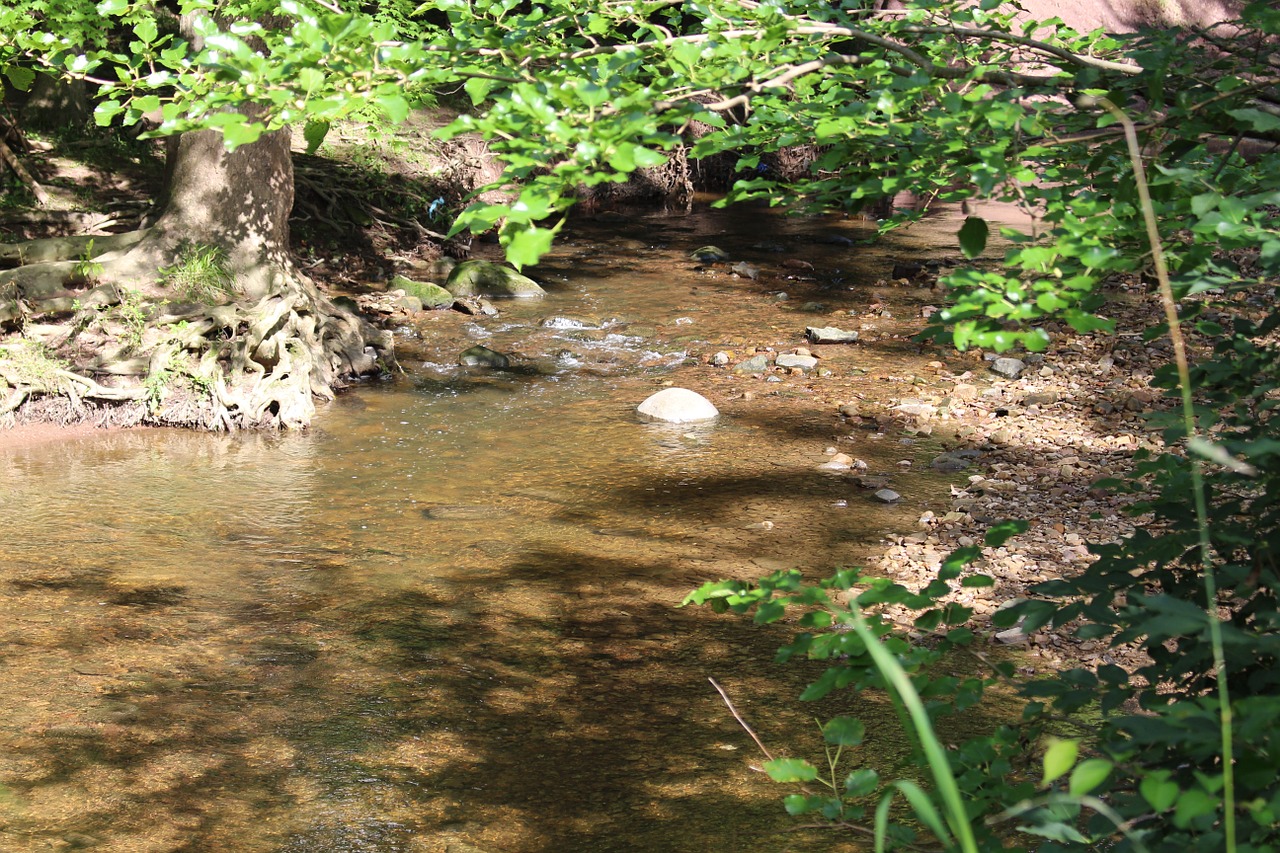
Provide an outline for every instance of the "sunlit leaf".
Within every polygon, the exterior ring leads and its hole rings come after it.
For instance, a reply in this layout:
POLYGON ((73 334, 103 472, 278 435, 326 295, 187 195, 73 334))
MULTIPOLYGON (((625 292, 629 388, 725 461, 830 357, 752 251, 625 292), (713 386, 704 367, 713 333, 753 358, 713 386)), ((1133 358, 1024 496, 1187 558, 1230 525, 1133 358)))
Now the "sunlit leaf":
POLYGON ((1068 791, 1073 796, 1083 796, 1090 793, 1103 783, 1110 774, 1115 765, 1111 761, 1101 758, 1093 758, 1080 762, 1072 772, 1068 785, 1068 791))
POLYGON ((1043 758, 1043 769, 1042 786, 1050 784, 1070 771, 1075 763, 1079 747, 1078 741, 1069 739, 1054 739, 1050 740, 1043 758))
POLYGON ((765 762, 763 768, 770 778, 778 782, 806 782, 811 781, 817 777, 817 769, 810 763, 801 759, 783 758, 765 762))

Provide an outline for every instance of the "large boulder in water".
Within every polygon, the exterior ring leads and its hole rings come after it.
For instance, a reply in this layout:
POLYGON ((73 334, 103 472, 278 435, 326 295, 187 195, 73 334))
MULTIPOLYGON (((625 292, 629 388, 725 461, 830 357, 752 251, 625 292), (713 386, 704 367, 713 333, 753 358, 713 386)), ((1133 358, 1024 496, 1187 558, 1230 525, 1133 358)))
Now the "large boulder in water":
POLYGON ((705 397, 691 390, 673 387, 662 390, 652 395, 639 405, 637 411, 642 420, 672 423, 684 423, 711 420, 718 416, 718 410, 705 397))
POLYGON ((454 295, 445 289, 433 283, 413 280, 401 275, 396 275, 390 282, 390 288, 404 290, 407 296, 415 297, 420 300, 424 308, 429 310, 448 308, 454 303, 454 295))
POLYGON ((545 291, 533 280, 505 266, 482 260, 468 260, 457 265, 449 275, 444 287, 456 297, 519 298, 539 298, 546 295, 545 291))

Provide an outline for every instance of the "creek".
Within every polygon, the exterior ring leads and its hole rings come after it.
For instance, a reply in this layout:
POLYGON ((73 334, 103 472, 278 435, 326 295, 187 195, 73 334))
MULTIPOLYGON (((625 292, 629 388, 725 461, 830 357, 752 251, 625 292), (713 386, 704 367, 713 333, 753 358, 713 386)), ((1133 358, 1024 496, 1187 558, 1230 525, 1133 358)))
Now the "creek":
MULTIPOLYGON (((932 292, 882 283, 893 264, 954 240, 954 223, 918 228, 873 246, 855 246, 869 226, 835 218, 784 218, 759 209, 723 212, 700 208, 686 215, 643 211, 583 218, 535 273, 551 294, 545 300, 500 303, 496 319, 437 312, 398 330, 403 375, 344 393, 305 434, 228 436, 141 429, 0 449, 0 606, 5 690, 0 698, 0 849, 302 853, 858 850, 846 836, 795 832, 779 801, 788 791, 752 768, 763 760, 708 681, 715 678, 774 753, 821 757, 814 718, 869 707, 849 695, 807 706, 794 699, 818 668, 771 663, 784 634, 677 604, 701 582, 798 567, 814 575, 863 560, 888 531, 910 529, 923 508, 946 500, 937 479, 899 464, 928 457, 929 441, 853 428, 835 414, 842 399, 904 396, 930 357, 905 339, 932 292), (801 346, 806 325, 862 329, 866 343, 815 347, 831 375, 736 376, 705 356, 801 346), (666 383, 696 389, 721 408, 718 422, 682 428, 639 423, 634 406, 666 383), (833 446, 893 475, 903 504, 880 505, 846 479, 816 470, 833 446), (489 374, 456 367, 457 353, 477 343, 514 355, 517 370, 489 374), (759 269, 755 280, 691 261, 688 253, 710 243, 759 269)), ((869 753, 886 762, 903 748, 891 720, 873 728, 869 753)))

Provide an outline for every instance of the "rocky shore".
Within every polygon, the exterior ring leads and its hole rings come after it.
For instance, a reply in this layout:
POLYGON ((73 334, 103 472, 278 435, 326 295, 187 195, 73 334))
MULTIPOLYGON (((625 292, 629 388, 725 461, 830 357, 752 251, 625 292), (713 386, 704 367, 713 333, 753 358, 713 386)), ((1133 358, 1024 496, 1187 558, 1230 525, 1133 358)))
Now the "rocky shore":
MULTIPOLYGON (((823 448, 822 470, 854 481, 871 500, 934 506, 921 512, 913 529, 902 529, 885 538, 866 563, 866 569, 918 590, 934 579, 943 560, 958 547, 979 545, 983 556, 964 571, 992 576, 995 586, 957 589, 953 599, 974 609, 972 627, 995 644, 1024 648, 1028 670, 1136 662, 1128 651, 1073 637, 1070 626, 1033 632, 991 627, 990 616, 1005 603, 1024 597, 1033 584, 1073 574, 1093 559, 1087 545, 1126 538, 1142 520, 1125 512, 1133 497, 1116 494, 1098 483, 1130 472, 1136 451, 1164 447, 1150 420, 1173 405, 1151 382, 1154 371, 1170 358, 1166 341, 1144 341, 1139 331, 1155 309, 1144 296, 1120 287, 1107 315, 1117 318, 1117 334, 1081 335, 1061 326, 1046 353, 994 353, 917 350, 893 370, 851 378, 839 359, 853 349, 812 343, 774 352, 716 351, 702 359, 731 380, 804 381, 831 409, 834 442, 823 448), (917 448, 915 459, 900 461, 900 470, 880 470, 857 457, 868 438, 917 448), (916 493, 903 497, 895 489, 906 468, 935 472, 939 502, 916 493), (1009 519, 1028 520, 1030 529, 993 549, 982 542, 992 523, 1009 519), (885 379, 902 392, 885 397, 885 379)), ((920 290, 893 294, 893 280, 882 282, 884 297, 865 311, 827 319, 849 329, 864 329, 863 341, 907 343, 935 308, 917 305, 920 290)))

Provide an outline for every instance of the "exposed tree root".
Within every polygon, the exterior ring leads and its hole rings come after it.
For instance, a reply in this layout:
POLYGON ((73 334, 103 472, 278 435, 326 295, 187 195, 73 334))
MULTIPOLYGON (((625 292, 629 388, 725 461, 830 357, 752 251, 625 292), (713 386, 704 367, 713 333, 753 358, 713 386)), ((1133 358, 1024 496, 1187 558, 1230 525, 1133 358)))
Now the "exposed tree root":
POLYGON ((22 165, 16 156, 3 139, 0 139, 0 160, 10 168, 23 184, 29 188, 41 206, 47 205, 49 201, 49 196, 43 188, 22 165))
POLYGON ((315 398, 328 399, 349 380, 394 366, 390 336, 323 296, 309 278, 286 266, 270 270, 266 295, 252 300, 230 290, 209 301, 170 289, 157 280, 157 271, 176 261, 171 248, 150 239, 146 231, 95 239, 65 238, 0 247, 0 258, 41 261, 0 272, 0 346, 0 422, 53 416, 57 420, 99 419, 105 407, 120 409, 111 420, 222 430, 307 427, 315 412, 315 398))

